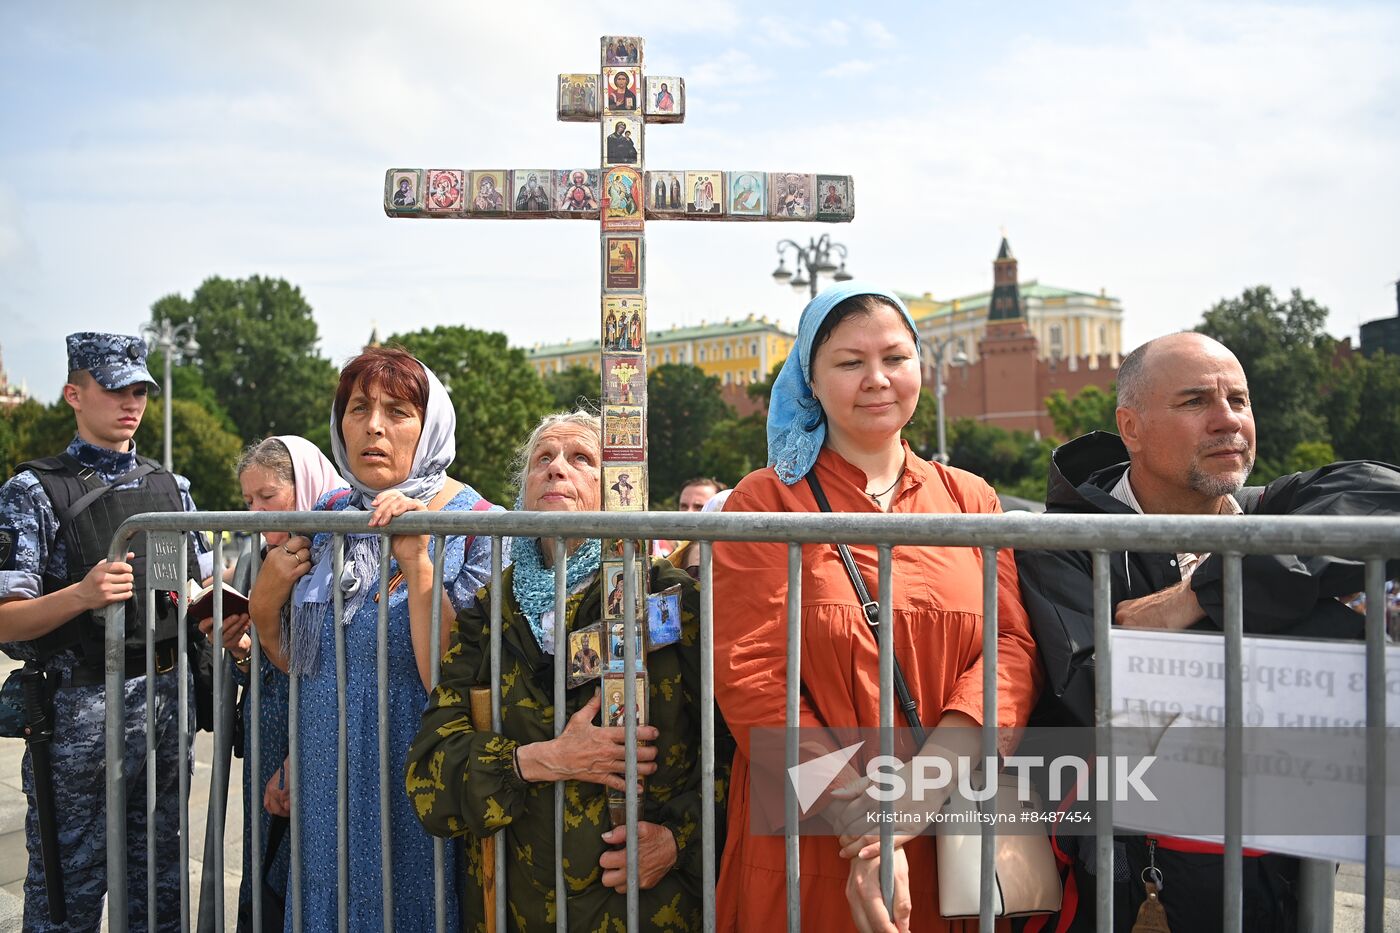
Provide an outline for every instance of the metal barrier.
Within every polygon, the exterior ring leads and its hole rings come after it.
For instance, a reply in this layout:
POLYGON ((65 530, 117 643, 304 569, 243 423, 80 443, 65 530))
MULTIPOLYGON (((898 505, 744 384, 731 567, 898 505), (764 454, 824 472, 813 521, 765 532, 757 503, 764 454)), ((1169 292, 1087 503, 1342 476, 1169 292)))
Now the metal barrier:
MULTIPOLYGON (((291 527, 335 534, 336 580, 344 535, 386 532, 435 536, 434 583, 442 586, 445 535, 491 537, 490 659, 492 728, 500 730, 502 538, 530 536, 554 541, 558 583, 555 595, 556 645, 564 644, 565 539, 610 538, 637 539, 682 538, 700 542, 701 595, 704 930, 713 930, 715 882, 712 541, 788 542, 787 767, 798 765, 797 735, 802 544, 844 543, 878 545, 881 636, 879 640, 880 728, 894 727, 892 610, 883 595, 890 592, 892 547, 918 545, 980 547, 984 569, 984 754, 996 744, 997 551, 1002 547, 1087 551, 1093 554, 1097 726, 1108 728, 1112 694, 1108 554, 1119 551, 1220 553, 1224 558, 1225 711, 1227 774, 1225 801, 1225 931, 1240 931, 1242 902, 1242 633, 1241 556, 1248 554, 1326 554, 1366 560, 1366 700, 1368 724, 1385 725, 1385 559, 1400 555, 1400 523, 1388 518, 1229 518, 1178 516, 786 514, 417 512, 398 517, 388 529, 368 529, 366 513, 148 513, 126 521, 115 535, 108 557, 117 559, 134 533, 183 533, 197 530, 271 532, 291 527)), ((106 749, 108 776, 118 774, 123 747, 124 608, 119 604, 106 609, 106 749)), ((109 777, 107 788, 108 917, 112 931, 127 930, 125 786, 109 777)), ((344 635, 335 624, 339 720, 337 821, 340 927, 345 930, 348 881, 344 635)), ((301 929, 301 841, 298 834, 297 677, 292 677, 289 716, 293 930, 301 929)), ((628 788, 628 929, 637 928, 635 716, 628 677, 626 769, 628 788)), ((1111 801, 1101 801, 1096 822, 1098 931, 1111 930, 1113 842, 1111 801)), ((1383 924, 1385 836, 1367 836, 1365 859, 1365 929, 1379 933, 1383 924)), ((786 788, 788 929, 801 930, 796 792, 790 781, 786 788)), ((1385 732, 1371 728, 1367 756, 1367 818, 1369 826, 1384 826, 1385 732)), ((993 930, 992 824, 982 823, 981 931, 993 930)), ((384 930, 394 929, 387 795, 380 795, 383 875, 384 930)), ((387 599, 379 603, 377 657, 379 722, 387 721, 387 599)), ((258 775, 261 653, 253 631, 251 771, 258 775)), ((221 743, 222 600, 215 589, 215 745, 221 743)), ((185 627, 180 625, 180 761, 188 757, 185 627)), ((506 929, 504 830, 497 835, 497 930, 506 929)), ((555 730, 564 728, 565 652, 557 651, 554 662, 555 730)), ((182 766, 180 780, 181 865, 188 867, 188 773, 182 766)), ((624 625, 629 667, 638 623, 629 573, 624 625)), ((434 848, 438 930, 445 929, 442 840, 434 848)), ((557 930, 569 929, 562 866, 556 862, 557 930)), ((402 784, 402 776, 387 773, 387 732, 380 728, 380 786, 402 784)), ((440 600, 434 600, 431 623, 435 685, 442 620, 440 600)), ((147 729, 148 812, 154 801, 154 739, 147 729)), ((181 928, 190 928, 188 870, 181 877, 181 928)), ((562 846, 563 782, 556 783, 556 853, 562 846)), ((154 832, 148 845, 148 896, 155 902, 154 832)), ((1330 894, 1330 874, 1313 869, 1313 891, 1330 894)), ((892 826, 881 828, 882 863, 890 865, 892 826)), ((389 547, 381 546, 380 586, 387 587, 389 547)), ((258 819, 251 819, 253 852, 261 851, 258 819)), ((337 624, 344 613, 343 598, 337 585, 334 604, 337 624)), ((221 837, 214 848, 216 874, 223 874, 221 837)), ((254 927, 261 930, 260 897, 253 896, 254 927)), ((219 883, 216 928, 223 929, 222 887, 219 883)), ((893 893, 888 869, 881 876, 887 904, 893 893)), ((154 672, 154 647, 147 638, 147 674, 154 672)), ((148 711, 153 709, 154 677, 147 676, 148 711)), ((178 547, 179 572, 184 576, 186 548, 178 547)), ((220 536, 216 535, 215 567, 222 566, 220 536)))

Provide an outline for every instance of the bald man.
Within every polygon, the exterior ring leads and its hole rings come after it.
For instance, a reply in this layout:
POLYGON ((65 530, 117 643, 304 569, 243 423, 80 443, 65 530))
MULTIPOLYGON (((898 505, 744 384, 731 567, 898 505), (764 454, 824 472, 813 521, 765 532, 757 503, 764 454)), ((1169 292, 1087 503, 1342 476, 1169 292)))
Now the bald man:
MULTIPOLYGON (((1254 464, 1256 436, 1247 378, 1238 360, 1225 346, 1199 333, 1177 333, 1148 342, 1123 359, 1118 376, 1117 435, 1095 431, 1055 449, 1050 470, 1046 512, 1090 514, 1393 514, 1400 506, 1400 467, 1370 461, 1339 462, 1307 473, 1287 475, 1261 488, 1243 486, 1254 464)), ((1022 593, 1047 673, 1047 688, 1035 717, 1040 725, 1094 725, 1092 569, 1090 553, 1016 550, 1022 593)), ((1364 589, 1364 567, 1360 562, 1326 557, 1255 555, 1243 559, 1244 626, 1246 633, 1360 639, 1365 618, 1337 599, 1364 589)), ((1220 630, 1223 617, 1222 562, 1207 553, 1123 553, 1110 556, 1114 624, 1127 627, 1220 630)), ((1222 912, 1221 858, 1204 846, 1154 839, 1152 858, 1167 879, 1161 894, 1172 930, 1220 929, 1222 912)), ((1278 855, 1245 857, 1244 930, 1293 930, 1296 926, 1296 861, 1278 855)), ((1114 929, 1128 930, 1145 895, 1139 877, 1149 858, 1146 839, 1118 839, 1118 879, 1127 878, 1116 887, 1114 929)), ((1092 929, 1093 898, 1086 896, 1071 930, 1092 929)), ((1081 892, 1093 892, 1092 869, 1077 863, 1081 892)))

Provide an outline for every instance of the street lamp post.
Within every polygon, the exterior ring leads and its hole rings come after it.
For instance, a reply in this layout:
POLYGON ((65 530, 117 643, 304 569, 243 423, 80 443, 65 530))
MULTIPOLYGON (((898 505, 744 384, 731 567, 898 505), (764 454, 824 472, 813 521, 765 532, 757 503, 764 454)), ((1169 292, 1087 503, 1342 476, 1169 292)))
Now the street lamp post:
POLYGON ((772 275, 779 284, 789 283, 797 292, 809 287, 811 298, 815 298, 819 288, 818 280, 820 274, 829 274, 836 282, 845 282, 854 277, 845 270, 847 251, 845 245, 831 241, 828 234, 824 234, 818 239, 811 239, 805 248, 789 238, 778 242, 777 249, 780 258, 779 265, 772 275), (796 276, 785 267, 788 249, 795 253, 796 276), (839 266, 832 261, 832 252, 839 253, 840 260, 839 266))
POLYGON ((949 365, 961 367, 969 362, 967 356, 961 347, 960 338, 949 336, 941 339, 933 338, 929 342, 934 360, 936 412, 938 452, 935 458, 945 466, 949 461, 947 448, 944 405, 946 392, 946 387, 943 371, 945 354, 951 346, 955 349, 948 361, 949 365))
POLYGON ((160 347, 164 363, 163 401, 164 423, 163 466, 168 471, 173 471, 172 447, 172 358, 177 354, 192 355, 200 349, 194 337, 195 327, 193 320, 176 325, 167 319, 158 323, 148 322, 143 325, 143 332, 149 349, 160 347))

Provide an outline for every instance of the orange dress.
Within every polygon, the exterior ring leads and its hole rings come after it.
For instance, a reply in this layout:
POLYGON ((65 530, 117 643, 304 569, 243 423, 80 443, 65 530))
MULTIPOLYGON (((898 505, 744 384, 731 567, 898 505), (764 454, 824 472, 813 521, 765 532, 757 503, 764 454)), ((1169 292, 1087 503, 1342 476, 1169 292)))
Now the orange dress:
MULTIPOLYGON (((717 914, 719 931, 772 931, 786 928, 784 838, 751 835, 749 729, 780 726, 785 722, 787 545, 780 543, 719 542, 714 545, 716 700, 737 741, 728 807, 728 835, 718 881, 717 914)), ((894 648, 925 727, 932 729, 945 711, 958 710, 982 724, 982 570, 980 549, 947 547, 896 547, 892 554, 894 648)), ((878 726, 878 650, 834 545, 803 546, 800 725, 833 727, 878 726)), ((1041 667, 1022 604, 1012 552, 1002 549, 998 557, 999 721, 1002 728, 1024 725, 1040 689, 1041 667)), ((976 475, 921 460, 905 446, 906 468, 889 511, 893 513, 984 513, 1001 511, 994 491, 976 475)), ((840 932, 854 929, 845 895, 849 862, 840 858, 834 836, 800 837, 802 929, 840 932)), ((811 512, 819 509, 805 480, 786 487, 770 468, 748 475, 729 497, 724 512, 811 512)), ((961 924, 942 920, 937 908, 933 838, 925 835, 906 843, 914 931, 955 930, 961 924)), ((875 512, 863 473, 826 447, 813 467, 834 511, 875 512)), ((873 546, 850 547, 873 598, 878 598, 877 549, 873 546)), ((896 726, 905 725, 897 708, 896 726)))

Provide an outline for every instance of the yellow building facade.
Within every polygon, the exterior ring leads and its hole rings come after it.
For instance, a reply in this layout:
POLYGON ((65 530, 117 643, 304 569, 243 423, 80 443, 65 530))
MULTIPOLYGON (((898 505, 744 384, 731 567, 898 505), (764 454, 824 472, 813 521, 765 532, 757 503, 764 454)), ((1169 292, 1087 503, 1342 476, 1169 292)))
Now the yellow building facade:
MULTIPOLYGON (((1122 306, 1119 300, 1101 291, 1097 294, 1044 285, 1032 280, 1019 284, 1020 301, 1028 328, 1038 341, 1038 356, 1045 360, 1063 360, 1070 371, 1083 366, 1094 370, 1106 356, 1109 366, 1116 368, 1122 353, 1122 306)), ((924 344, 925 370, 931 370, 933 359, 931 342, 954 338, 971 363, 976 363, 979 353, 978 346, 986 330, 991 291, 938 301, 927 293, 918 296, 901 294, 913 317, 924 344)))
MULTIPOLYGON (((751 315, 744 319, 702 324, 694 327, 673 327, 668 330, 649 331, 646 338, 648 369, 669 363, 690 364, 719 379, 723 386, 743 386, 764 380, 775 364, 786 358, 796 338, 765 318, 751 315)), ((599 370, 601 347, 599 339, 535 346, 527 351, 527 358, 541 377, 576 366, 599 370)))

